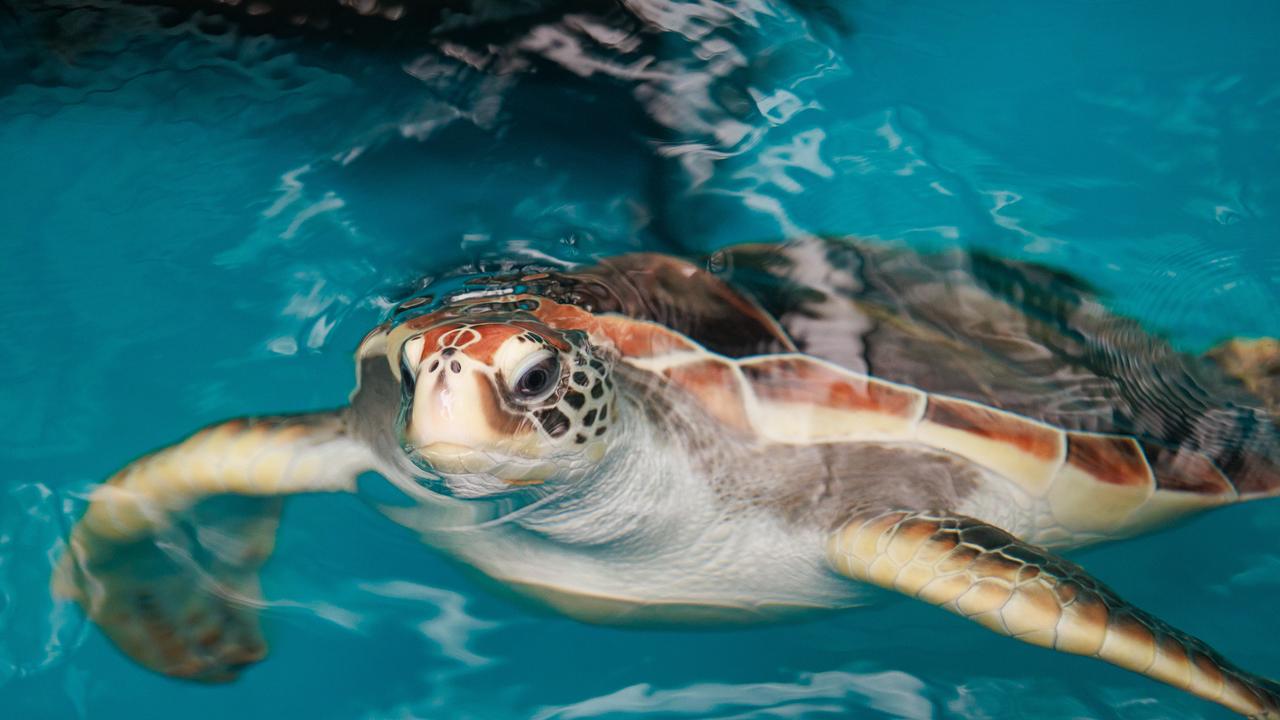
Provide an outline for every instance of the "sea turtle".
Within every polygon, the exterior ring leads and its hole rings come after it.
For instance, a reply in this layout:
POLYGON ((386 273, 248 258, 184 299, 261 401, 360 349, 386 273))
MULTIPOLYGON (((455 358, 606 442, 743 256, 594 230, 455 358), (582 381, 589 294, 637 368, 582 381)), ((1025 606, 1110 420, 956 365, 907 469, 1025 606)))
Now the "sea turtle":
POLYGON ((1280 493, 1280 432, 1273 421, 1275 341, 1233 342, 1206 359, 1186 355, 1105 309, 1083 282, 1049 268, 958 251, 929 253, 847 239, 813 239, 785 244, 733 246, 695 263, 660 254, 624 254, 590 266, 522 267, 434 285, 402 304, 357 349, 358 381, 349 407, 327 412, 230 420, 134 461, 95 490, 55 577, 56 590, 77 600, 123 650, 155 671, 202 680, 226 680, 266 652, 253 611, 258 569, 271 551, 280 498, 293 493, 353 490, 359 474, 374 470, 420 501, 387 513, 484 576, 578 619, 608 623, 700 623, 768 620, 796 612, 859 605, 875 585, 927 601, 1025 642, 1096 657, 1177 686, 1249 716, 1280 719, 1280 684, 1239 670, 1203 643, 1128 604, 1055 550, 1129 536, 1199 510, 1280 493), (169 537, 216 497, 237 495, 241 508, 195 524, 196 553, 173 552, 169 537))

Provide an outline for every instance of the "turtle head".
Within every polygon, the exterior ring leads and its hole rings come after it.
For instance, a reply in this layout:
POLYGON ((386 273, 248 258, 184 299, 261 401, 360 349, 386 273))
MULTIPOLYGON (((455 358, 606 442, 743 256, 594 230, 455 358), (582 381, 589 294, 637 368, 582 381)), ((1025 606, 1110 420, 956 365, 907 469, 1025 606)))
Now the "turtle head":
POLYGON ((402 445, 417 465, 446 478, 451 489, 473 496, 492 494, 520 486, 585 475, 602 457, 615 414, 611 361, 596 352, 582 332, 557 330, 535 322, 513 320, 476 322, 448 321, 411 336, 401 345, 399 365, 402 393, 399 433, 402 445))

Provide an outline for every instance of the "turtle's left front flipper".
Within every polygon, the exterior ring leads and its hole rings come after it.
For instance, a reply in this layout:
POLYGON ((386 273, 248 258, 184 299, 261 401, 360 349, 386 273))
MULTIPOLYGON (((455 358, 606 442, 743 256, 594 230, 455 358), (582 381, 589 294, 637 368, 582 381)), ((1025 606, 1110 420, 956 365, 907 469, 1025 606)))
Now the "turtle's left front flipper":
POLYGON ((829 562, 843 575, 933 603, 995 631, 1039 646, 1095 657, 1186 690, 1250 717, 1280 720, 1280 684, 1240 671, 1202 642, 1131 606, 1077 565, 1021 541, 1002 530, 970 518, 934 512, 880 511, 857 515, 828 539, 829 562))
POLYGON ((368 448, 347 433, 345 416, 335 413, 239 419, 208 427, 183 441, 136 460, 93 491, 87 511, 75 527, 54 578, 54 593, 76 600, 120 648, 142 664, 169 675, 207 681, 229 680, 245 665, 263 658, 266 648, 258 627, 258 570, 273 549, 282 497, 293 493, 350 491, 359 473, 375 465, 368 448), (194 512, 194 540, 177 522, 194 512))

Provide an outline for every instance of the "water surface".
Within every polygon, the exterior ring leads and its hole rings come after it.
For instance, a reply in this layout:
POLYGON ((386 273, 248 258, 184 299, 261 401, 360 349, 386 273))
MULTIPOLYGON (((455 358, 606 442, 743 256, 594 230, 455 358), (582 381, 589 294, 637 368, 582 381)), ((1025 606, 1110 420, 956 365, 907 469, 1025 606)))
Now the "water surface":
MULTIPOLYGON (((1108 303, 1195 352, 1231 335, 1280 335, 1280 8, 1269 2, 849 2, 631 0, 516 13, 498 24, 446 33, 382 23, 353 33, 300 31, 276 37, 256 26, 135 5, 16 2, 0 9, 0 377, 0 706, 10 718, 302 718, 887 717, 1193 718, 1229 716, 1204 702, 1108 666, 1016 644, 933 609, 900 602, 802 624, 719 632, 621 631, 551 617, 487 593, 356 497, 306 497, 291 501, 276 554, 265 572, 270 658, 232 685, 204 687, 161 678, 125 660, 77 610, 49 599, 47 576, 90 488, 132 457, 230 415, 338 406, 352 386, 351 349, 399 297, 446 268, 522 255, 581 259, 641 248, 698 254, 730 243, 830 233, 904 241, 923 248, 966 246, 1062 267, 1104 289, 1108 303)), ((1073 555, 1133 602, 1204 638, 1246 668, 1280 677, 1275 597, 1280 588, 1280 502, 1228 507, 1159 533, 1073 555)))

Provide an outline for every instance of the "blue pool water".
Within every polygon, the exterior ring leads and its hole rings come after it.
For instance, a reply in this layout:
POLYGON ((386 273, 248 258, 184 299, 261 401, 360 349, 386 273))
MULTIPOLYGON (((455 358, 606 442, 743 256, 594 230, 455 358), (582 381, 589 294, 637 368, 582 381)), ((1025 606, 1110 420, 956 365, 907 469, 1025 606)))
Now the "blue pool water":
MULTIPOLYGON (((594 627, 539 613, 483 590, 357 497, 308 496, 292 501, 265 580, 270 658, 230 686, 199 686, 154 676, 123 657, 74 607, 52 601, 47 577, 90 488, 134 456, 230 415, 338 406, 352 386, 351 349, 416 280, 464 262, 537 252, 572 259, 641 248, 688 252, 809 233, 854 234, 930 247, 976 247, 1066 268, 1107 291, 1107 302, 1196 352, 1229 335, 1280 335, 1280 5, 1270 2, 814 2, 771 0, 636 0, 625 4, 648 21, 613 25, 589 9, 514 18, 493 38, 442 41, 404 33, 390 47, 328 34, 259 35, 133 5, 16 2, 0 6, 0 620, 0 717, 7 718, 693 718, 904 717, 1173 718, 1228 717, 1220 708, 1109 666, 1010 642, 934 609, 901 602, 794 625, 716 632, 628 631, 594 627), (481 70, 467 63, 488 46, 501 49, 481 70)), ((1246 668, 1280 677, 1280 501, 1227 508, 1149 536, 1072 555, 1131 600, 1205 639, 1246 668)))

